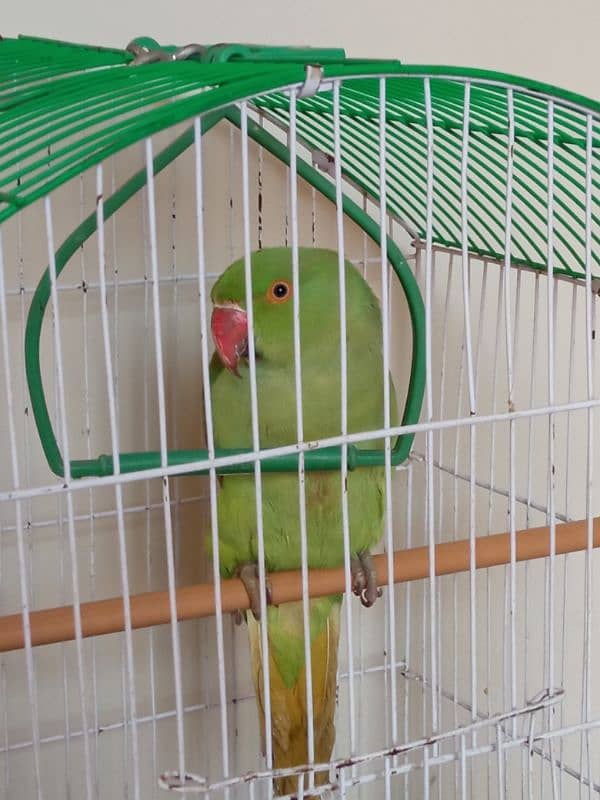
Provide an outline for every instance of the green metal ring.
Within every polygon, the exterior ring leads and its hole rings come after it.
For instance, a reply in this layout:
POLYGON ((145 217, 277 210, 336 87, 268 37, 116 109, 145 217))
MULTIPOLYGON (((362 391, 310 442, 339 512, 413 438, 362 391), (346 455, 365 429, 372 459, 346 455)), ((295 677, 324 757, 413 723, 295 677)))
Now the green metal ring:
MULTIPOLYGON (((43 388, 40 360, 40 344, 43 319, 50 297, 50 275, 47 267, 36 289, 28 315, 25 336, 25 366, 33 413, 44 452, 51 470, 60 477, 64 476, 64 463, 51 422, 43 388)), ((405 292, 412 324, 413 340, 410 382, 402 422, 407 425, 417 422, 420 414, 425 386, 425 312, 418 285, 403 255, 395 243, 388 237, 387 244, 388 258, 405 292)), ((92 212, 61 245, 55 255, 57 279, 74 253, 97 230, 97 215, 92 212)), ((146 183, 146 169, 141 169, 104 202, 104 220, 108 219, 146 183)), ((74 460, 69 463, 72 478, 114 475, 113 456, 102 455, 95 459, 74 460)), ((158 468, 162 464, 160 451, 119 453, 119 472, 130 472, 158 468)), ((304 457, 306 470, 326 470, 339 469, 342 456, 342 447, 328 447, 306 452, 304 457)), ((254 122, 248 121, 248 135, 275 157, 289 165, 289 150, 254 122)), ((193 143, 193 128, 189 128, 154 159, 154 174, 160 172, 193 143)), ((351 200, 343 196, 343 212, 361 227, 372 240, 381 245, 379 225, 351 200)), ((335 186, 311 166, 298 158, 297 173, 328 199, 335 203, 335 186)), ((364 450, 351 445, 347 449, 347 468, 384 465, 384 450, 364 450)), ((298 454, 263 459, 261 466, 264 471, 296 471, 298 467, 298 454)), ((168 452, 168 465, 197 462, 208 459, 208 450, 178 450, 168 452)), ((240 112, 231 106, 226 110, 203 116, 201 133, 205 133, 224 117, 239 128, 240 112)), ((409 454, 414 434, 403 434, 397 438, 391 454, 391 462, 395 465, 402 463, 409 454)), ((254 470, 251 461, 218 468, 218 474, 248 473, 254 470)), ((216 450, 216 457, 244 454, 251 451, 241 450, 216 450)), ((207 474, 206 468, 194 474, 207 474)))

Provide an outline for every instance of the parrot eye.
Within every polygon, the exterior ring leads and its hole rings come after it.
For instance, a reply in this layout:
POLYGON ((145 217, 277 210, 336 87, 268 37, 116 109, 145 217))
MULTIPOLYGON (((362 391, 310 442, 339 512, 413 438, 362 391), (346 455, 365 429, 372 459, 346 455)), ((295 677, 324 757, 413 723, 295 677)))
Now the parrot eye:
POLYGON ((268 301, 272 303, 283 303, 288 299, 291 293, 291 286, 286 280, 276 280, 271 286, 267 294, 268 301))

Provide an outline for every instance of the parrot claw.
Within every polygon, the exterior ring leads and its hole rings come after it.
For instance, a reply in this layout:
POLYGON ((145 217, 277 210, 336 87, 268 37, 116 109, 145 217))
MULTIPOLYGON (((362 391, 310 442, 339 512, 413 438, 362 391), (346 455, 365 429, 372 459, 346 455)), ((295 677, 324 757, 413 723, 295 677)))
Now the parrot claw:
MULTIPOLYGON (((249 598, 250 604, 250 608, 256 620, 260 621, 261 617, 260 602, 260 586, 258 565, 253 563, 245 564, 238 568, 237 575, 243 583, 249 598)), ((266 581, 266 599, 267 605, 272 604, 272 588, 268 578, 266 581)))
POLYGON ((236 609, 232 614, 233 620, 235 625, 238 626, 242 625, 245 620, 245 614, 240 609, 236 609))
POLYGON ((377 585, 377 576, 373 558, 368 550, 357 554, 352 559, 351 565, 352 575, 352 590, 354 594, 360 598, 363 605, 368 608, 374 605, 377 598, 381 597, 382 591, 377 585))
POLYGON ((366 587, 366 578, 360 557, 357 555, 352 557, 351 562, 352 586, 352 591, 356 596, 360 597, 366 587))

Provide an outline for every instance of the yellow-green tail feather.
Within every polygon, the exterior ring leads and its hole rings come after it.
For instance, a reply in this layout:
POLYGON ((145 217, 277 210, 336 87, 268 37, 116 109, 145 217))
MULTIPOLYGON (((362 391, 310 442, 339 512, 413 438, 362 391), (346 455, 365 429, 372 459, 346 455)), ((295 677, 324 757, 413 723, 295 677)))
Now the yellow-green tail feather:
MULTIPOLYGON (((275 769, 296 766, 308 763, 308 719, 306 697, 306 674, 304 660, 293 669, 287 657, 292 651, 304 648, 302 603, 296 602, 269 609, 268 620, 271 715, 273 763, 275 769), (293 637, 297 647, 288 647, 287 652, 277 645, 282 640, 288 644, 293 637)), ((330 760, 335 738, 334 718, 335 714, 340 605, 339 597, 311 601, 311 644, 314 744, 314 760, 319 764, 330 760)), ((248 625, 253 677, 261 726, 261 735, 264 753, 265 747, 263 665, 260 626, 248 612, 248 625)), ((298 785, 297 776, 276 780, 276 794, 295 793, 298 785)), ((316 784, 326 783, 328 777, 327 773, 321 773, 316 776, 316 784)))

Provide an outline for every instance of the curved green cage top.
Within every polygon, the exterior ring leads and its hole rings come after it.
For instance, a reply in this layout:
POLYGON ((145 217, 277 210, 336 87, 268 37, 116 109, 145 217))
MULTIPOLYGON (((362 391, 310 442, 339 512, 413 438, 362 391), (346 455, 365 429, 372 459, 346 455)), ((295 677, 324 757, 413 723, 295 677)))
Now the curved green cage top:
MULTIPOLYGON (((340 116, 344 132, 341 143, 343 178, 379 203, 379 77, 386 77, 385 115, 387 192, 384 209, 408 231, 416 247, 425 246, 428 214, 427 175, 429 144, 426 105, 429 90, 435 168, 432 199, 431 244, 462 252, 461 181, 466 91, 468 84, 469 190, 469 252, 481 257, 541 271, 548 268, 548 203, 547 168, 549 129, 554 137, 553 273, 584 280, 590 251, 594 268, 598 262, 598 234, 586 241, 586 176, 591 169, 594 193, 600 184, 599 170, 586 151, 600 147, 599 127, 600 105, 585 98, 548 86, 502 74, 457 68, 408 66, 396 61, 347 59, 343 50, 227 44, 213 46, 159 47, 153 39, 138 39, 125 51, 22 37, 0 40, 0 223, 79 174, 130 145, 178 123, 200 117, 203 134, 223 118, 240 126, 239 103, 243 101, 283 129, 289 124, 289 87, 304 87, 310 66, 320 64, 321 90, 296 100, 298 139, 312 151, 314 163, 331 160, 334 149, 333 80, 340 79, 340 116), (505 251, 506 177, 509 163, 512 176, 512 225, 508 258, 505 251), (552 103, 552 128, 548 124, 548 102, 552 103), (512 122, 513 149, 507 147, 512 122)), ((35 420, 50 469, 64 476, 64 465, 45 401, 40 364, 40 341, 43 318, 50 296, 50 280, 47 268, 32 299, 25 335, 26 372, 35 420)), ((418 422, 425 388, 425 309, 416 281, 398 246, 388 237, 386 253, 406 295, 412 326, 411 376, 402 421, 406 426, 418 422)), ((97 230, 95 211, 65 240, 54 255, 57 277, 77 249, 97 230)), ((106 220, 146 183, 146 171, 141 169, 103 203, 106 220)), ((335 203, 335 183, 306 160, 298 158, 297 174, 335 203)), ((248 120, 248 135, 279 160, 289 164, 289 150, 263 127, 248 120)), ((339 469, 342 448, 328 447, 305 452, 305 469, 339 469)), ((342 210, 380 245, 380 225, 346 195, 342 210)), ((118 466, 123 473, 161 466, 160 453, 120 453, 118 466)), ((191 127, 154 158, 154 174, 158 173, 194 142, 191 127)), ((69 463, 72 477, 113 474, 112 456, 69 463)), ((384 463, 384 452, 364 450, 348 445, 348 468, 384 463)), ((209 457, 206 450, 169 451, 167 463, 200 465, 209 457)), ((262 459, 263 471, 297 470, 298 454, 262 459)), ((414 433, 399 435, 392 450, 392 464, 399 464, 408 456, 414 433)), ((244 462, 217 469, 219 473, 252 471, 251 456, 244 462)), ((594 194, 593 225, 600 220, 594 194)), ((216 451, 218 457, 246 451, 216 451)))

